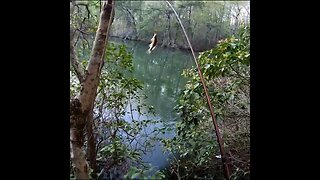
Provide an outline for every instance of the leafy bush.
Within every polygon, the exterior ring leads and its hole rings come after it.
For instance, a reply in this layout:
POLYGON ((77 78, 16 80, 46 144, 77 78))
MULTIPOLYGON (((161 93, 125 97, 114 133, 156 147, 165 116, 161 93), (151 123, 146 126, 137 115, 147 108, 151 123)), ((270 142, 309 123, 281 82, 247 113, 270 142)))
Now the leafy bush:
MULTIPOLYGON (((230 161, 230 167, 234 173, 231 177, 235 179, 241 175, 246 175, 250 172, 249 168, 250 160, 249 144, 250 134, 250 100, 249 96, 250 80, 250 44, 249 27, 243 27, 238 34, 229 38, 220 41, 216 48, 200 53, 198 58, 208 89, 211 100, 223 139, 227 154, 230 161)), ((171 165, 171 171, 179 178, 215 178, 222 177, 221 160, 214 157, 220 154, 216 140, 213 123, 209 111, 202 85, 196 68, 193 68, 184 70, 183 75, 190 78, 181 94, 177 108, 182 120, 176 124, 177 136, 169 140, 163 140, 162 142, 167 151, 174 155, 174 160, 171 165)))
MULTIPOLYGON (((143 83, 137 79, 132 77, 133 68, 132 59, 132 54, 126 50, 126 46, 122 45, 117 46, 109 42, 105 57, 105 62, 101 74, 95 102, 94 113, 94 124, 97 141, 97 158, 99 169, 101 171, 100 175, 104 174, 110 178, 122 178, 127 174, 133 172, 132 168, 138 169, 142 172, 147 172, 151 168, 143 164, 141 155, 153 147, 153 132, 148 132, 144 129, 154 123, 159 123, 159 121, 148 119, 142 119, 146 113, 154 113, 153 107, 145 105, 142 100, 147 97, 140 92, 143 87, 143 83)), ((73 72, 71 72, 71 94, 74 95, 80 91, 80 86, 73 72)), ((164 175, 158 171, 153 175, 159 177, 164 175)), ((83 65, 86 65, 87 61, 83 61, 83 65)))

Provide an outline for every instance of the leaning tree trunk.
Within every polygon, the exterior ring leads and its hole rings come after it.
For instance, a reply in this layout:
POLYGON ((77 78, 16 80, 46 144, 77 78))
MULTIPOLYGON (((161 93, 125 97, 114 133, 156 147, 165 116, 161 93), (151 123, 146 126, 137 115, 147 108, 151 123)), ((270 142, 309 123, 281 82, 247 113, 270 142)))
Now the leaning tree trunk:
MULTIPOLYGON (((87 150, 87 156, 90 162, 89 164, 90 166, 93 170, 92 176, 95 177, 97 177, 98 166, 97 165, 96 158, 97 154, 96 145, 96 139, 95 132, 94 134, 95 129, 93 125, 94 124, 93 117, 93 110, 95 99, 93 99, 91 106, 90 111, 87 118, 87 123, 86 127, 87 131, 87 139, 88 143, 87 150)), ((112 8, 111 15, 110 19, 109 20, 108 32, 106 38, 106 44, 108 41, 108 36, 110 27, 113 22, 115 13, 114 12, 114 8, 112 8)), ((103 53, 102 62, 102 64, 99 70, 98 75, 98 81, 99 81, 101 73, 102 68, 104 64, 104 57, 105 53, 103 53)), ((96 91, 95 97, 97 96, 97 92, 96 91)))
POLYGON ((94 102, 99 81, 99 76, 101 72, 105 50, 107 45, 107 38, 112 21, 111 20, 112 14, 114 7, 114 0, 109 0, 106 2, 104 2, 100 16, 100 20, 95 39, 89 63, 83 78, 81 91, 79 97, 73 98, 70 104, 70 128, 71 154, 72 161, 75 168, 75 175, 76 179, 89 179, 89 167, 85 157, 85 154, 83 149, 84 139, 84 135, 85 127, 87 123, 86 121, 89 114, 93 107, 93 102, 94 102))

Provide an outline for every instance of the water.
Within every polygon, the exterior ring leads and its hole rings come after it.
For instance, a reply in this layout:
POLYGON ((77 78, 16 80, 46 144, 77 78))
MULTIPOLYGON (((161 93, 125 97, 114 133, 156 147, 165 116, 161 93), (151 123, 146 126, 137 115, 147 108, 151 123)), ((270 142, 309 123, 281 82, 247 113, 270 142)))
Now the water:
MULTIPOLYGON (((155 117, 151 114, 146 116, 152 117, 154 119, 161 120, 174 126, 174 122, 179 118, 174 110, 178 96, 180 91, 186 83, 186 79, 181 76, 182 70, 191 67, 193 64, 192 56, 190 52, 183 51, 166 48, 157 47, 151 54, 147 54, 148 45, 149 44, 135 41, 124 41, 117 39, 110 39, 110 42, 117 44, 125 44, 133 54, 134 71, 133 76, 142 81, 144 85, 143 93, 148 96, 145 103, 154 107, 156 113, 155 117)), ((144 162, 150 163, 156 169, 161 169, 167 166, 168 164, 167 160, 168 156, 162 152, 160 143, 156 143, 156 145, 152 150, 142 157, 144 162)), ((174 136, 174 132, 167 132, 161 135, 162 137, 171 138, 174 136)), ((156 125, 149 127, 147 131, 151 131, 156 127, 162 127, 161 123, 156 125)), ((127 114, 125 118, 129 121, 131 120, 131 116, 127 114)), ((138 117, 138 114, 133 114, 134 118, 138 117)))
MULTIPOLYGON (((192 58, 191 52, 187 51, 175 50, 168 48, 162 48, 158 46, 151 54, 147 54, 148 44, 144 42, 134 41, 123 41, 122 39, 114 38, 110 38, 109 42, 116 44, 124 44, 127 46, 127 50, 133 52, 133 59, 134 71, 132 75, 144 83, 144 87, 142 91, 148 97, 144 103, 153 106, 155 111, 155 116, 152 114, 148 114, 140 117, 140 119, 151 119, 161 120, 169 124, 173 124, 170 126, 174 128, 174 124, 179 118, 174 110, 178 98, 179 92, 182 89, 186 82, 185 78, 181 76, 182 70, 195 65, 192 58)), ((156 170, 161 169, 167 166, 169 162, 167 160, 168 156, 162 152, 162 148, 159 142, 157 142, 154 148, 149 152, 142 156, 143 161, 152 165, 156 170)), ((174 132, 167 132, 159 136, 171 139, 175 135, 174 132)), ((80 51, 80 60, 89 58, 90 53, 80 51)), ((149 133, 155 128, 160 128, 163 124, 156 124, 146 128, 149 133)), ((131 121, 131 116, 128 112, 124 117, 126 121, 131 121)), ((133 115, 134 119, 138 119, 139 115, 136 111, 133 115)), ((91 43, 93 39, 90 39, 91 43)))

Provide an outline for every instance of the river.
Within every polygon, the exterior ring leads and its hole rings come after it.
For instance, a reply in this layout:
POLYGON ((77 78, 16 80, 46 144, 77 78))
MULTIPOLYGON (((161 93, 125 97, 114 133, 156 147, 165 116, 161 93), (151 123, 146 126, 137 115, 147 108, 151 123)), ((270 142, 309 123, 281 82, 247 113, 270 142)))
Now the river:
MULTIPOLYGON (((174 110, 177 102, 179 91, 182 89, 186 82, 185 78, 181 76, 182 70, 190 67, 194 64, 191 53, 184 51, 168 48, 157 47, 151 54, 147 54, 148 44, 143 42, 135 41, 125 41, 120 39, 112 38, 109 41, 116 44, 125 44, 128 50, 133 53, 133 61, 134 69, 133 76, 144 83, 143 93, 147 95, 146 104, 154 106, 155 112, 155 116, 151 115, 146 115, 154 119, 161 120, 174 126, 174 122, 179 118, 174 110)), ((152 165, 156 169, 161 169, 168 166, 167 155, 162 152, 160 145, 160 143, 156 143, 154 148, 142 157, 143 161, 152 165)), ((174 132, 167 132, 161 137, 171 138, 174 136, 174 132)), ((157 124, 157 125, 149 127, 148 131, 152 131, 155 127, 159 128, 162 124, 157 124)), ((127 114, 124 118, 130 122, 131 115, 127 114)), ((138 113, 133 115, 137 117, 138 113)))
MULTIPOLYGON (((156 47, 154 51, 150 54, 147 54, 148 44, 144 42, 137 41, 123 40, 119 38, 109 38, 109 42, 116 44, 125 44, 128 51, 132 52, 134 71, 131 75, 144 83, 144 87, 141 92, 149 97, 143 103, 154 107, 155 115, 149 114, 143 115, 149 119, 161 120, 167 124, 171 124, 171 127, 174 127, 174 124, 179 118, 174 109, 177 103, 179 92, 182 89, 186 82, 186 78, 181 76, 183 69, 189 68, 194 65, 192 58, 191 52, 183 50, 168 48, 156 47)), ((155 147, 142 156, 143 162, 151 164, 154 170, 162 169, 168 166, 168 156, 162 152, 162 148, 159 142, 155 142, 155 147)), ((156 128, 162 127, 162 124, 156 124, 147 127, 147 131, 151 132, 156 128)), ((170 132, 166 131, 165 133, 160 135, 161 137, 170 138, 174 137, 174 132, 170 132)), ((87 51, 79 54, 80 59, 89 59, 89 54, 87 51)), ((127 113, 124 118, 127 121, 131 121, 131 114, 127 113)), ((133 115, 135 119, 144 118, 135 112, 133 115)), ((89 40, 91 45, 93 39, 89 40)))

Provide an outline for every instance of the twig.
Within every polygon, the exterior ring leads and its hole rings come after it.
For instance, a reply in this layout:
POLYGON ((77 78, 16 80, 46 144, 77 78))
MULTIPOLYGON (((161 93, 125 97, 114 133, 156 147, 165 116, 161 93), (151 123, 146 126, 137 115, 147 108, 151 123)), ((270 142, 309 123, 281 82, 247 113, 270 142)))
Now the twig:
POLYGON ((78 34, 77 38, 73 46, 77 46, 75 45, 77 44, 80 37, 80 34, 78 34))
MULTIPOLYGON (((86 17, 85 17, 80 24, 80 28, 75 29, 75 31, 79 31, 80 33, 84 32, 80 29, 82 29, 82 26, 83 24, 86 19, 86 17)), ((75 47, 79 39, 80 35, 81 34, 79 34, 77 39, 75 43, 74 44, 75 47)))
POLYGON ((91 15, 88 5, 87 5, 85 6, 88 13, 88 19, 90 19, 90 13, 91 15))
POLYGON ((78 28, 76 30, 82 33, 83 34, 89 35, 89 33, 85 32, 82 30, 78 28))
POLYGON ((78 58, 76 54, 75 48, 71 39, 70 44, 70 56, 71 56, 70 58, 72 66, 77 76, 80 83, 82 83, 84 79, 84 71, 79 62, 78 58))
POLYGON ((98 142, 96 148, 97 146, 96 150, 96 154, 98 154, 99 147, 100 145, 104 140, 102 137, 101 140, 98 142))

